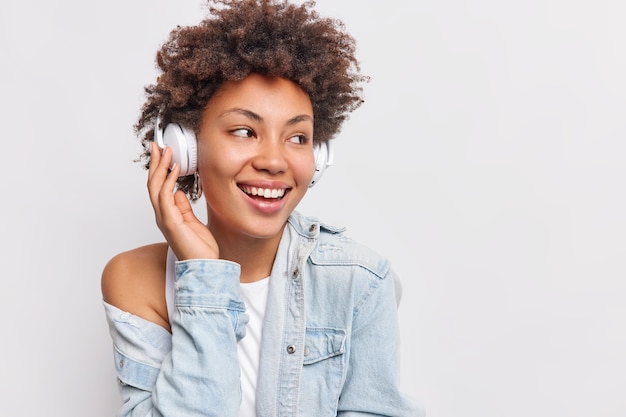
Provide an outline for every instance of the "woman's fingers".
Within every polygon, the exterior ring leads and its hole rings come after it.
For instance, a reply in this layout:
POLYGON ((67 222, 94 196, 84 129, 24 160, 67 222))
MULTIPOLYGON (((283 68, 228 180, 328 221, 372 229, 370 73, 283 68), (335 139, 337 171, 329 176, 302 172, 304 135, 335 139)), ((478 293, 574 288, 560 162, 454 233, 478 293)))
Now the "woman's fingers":
POLYGON ((193 211, 190 203, 187 197, 184 192, 178 190, 174 195, 174 200, 175 204, 182 216, 185 222, 189 222, 198 221, 193 211))
POLYGON ((156 143, 152 142, 150 145, 150 160, 148 176, 148 182, 150 182, 159 168, 162 157, 163 152, 156 143))
POLYGON ((174 193, 174 199, 176 206, 182 217, 182 221, 191 233, 188 241, 183 244, 173 248, 179 260, 186 259, 215 259, 219 258, 219 248, 214 237, 207 227, 195 216, 190 202, 185 193, 179 190, 174 193))
POLYGON ((151 143, 151 159, 149 167, 148 180, 148 187, 149 197, 153 207, 157 224, 167 238, 173 228, 182 223, 182 217, 175 204, 173 195, 180 170, 176 163, 169 169, 172 156, 172 150, 167 147, 162 151, 155 143, 151 143))
POLYGON ((172 150, 168 146, 162 151, 156 144, 152 142, 150 152, 151 160, 150 160, 147 184, 150 198, 155 214, 156 222, 159 228, 179 259, 202 258, 217 258, 219 254, 218 246, 208 228, 200 222, 193 212, 190 202, 185 193, 180 190, 176 190, 176 185, 180 171, 180 165, 174 164, 170 167, 172 156, 172 150))
MULTIPOLYGON (((157 197, 159 210, 164 220, 172 220, 175 224, 180 223, 181 215, 176 206, 173 195, 175 191, 177 181, 180 170, 179 164, 174 163, 168 175, 167 172, 165 178, 161 183, 157 197)), ((160 172, 156 172, 156 180, 160 182, 160 172)))
POLYGON ((151 143, 150 156, 150 161, 148 173, 147 185, 151 201, 154 205, 157 203, 156 198, 160 189, 160 184, 156 184, 155 177, 156 173, 158 170, 161 160, 161 153, 159 148, 155 143, 151 143))
POLYGON ((161 153, 161 149, 155 143, 151 143, 151 161, 149 166, 148 181, 148 189, 153 207, 154 205, 157 210, 160 196, 165 187, 169 185, 172 194, 178 177, 177 172, 172 172, 168 174, 169 167, 171 162, 172 154, 171 148, 166 147, 161 153))

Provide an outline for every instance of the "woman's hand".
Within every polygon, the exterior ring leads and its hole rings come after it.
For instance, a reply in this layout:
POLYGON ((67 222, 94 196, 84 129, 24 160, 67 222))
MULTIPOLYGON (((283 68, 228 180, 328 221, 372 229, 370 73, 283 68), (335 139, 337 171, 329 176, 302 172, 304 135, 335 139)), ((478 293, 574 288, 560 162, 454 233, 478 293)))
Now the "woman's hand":
POLYGON ((180 190, 174 191, 180 169, 179 165, 175 164, 168 175, 168 169, 171 163, 172 151, 169 147, 165 148, 162 155, 157 143, 151 143, 151 158, 148 176, 148 189, 151 202, 155 213, 156 223, 179 260, 194 259, 219 259, 219 248, 211 232, 194 214, 190 203, 185 193, 180 190))

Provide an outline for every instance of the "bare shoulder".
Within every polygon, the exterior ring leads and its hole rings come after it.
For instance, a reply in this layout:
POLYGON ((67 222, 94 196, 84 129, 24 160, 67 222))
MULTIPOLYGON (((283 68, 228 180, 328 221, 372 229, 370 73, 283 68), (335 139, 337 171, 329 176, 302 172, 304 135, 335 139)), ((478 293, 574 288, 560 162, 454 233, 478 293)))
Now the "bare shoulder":
POLYGON ((167 253, 167 243, 156 243, 123 252, 113 257, 106 265, 103 270, 101 280, 101 287, 104 301, 120 309, 160 325, 170 331, 165 298, 165 277, 167 253))

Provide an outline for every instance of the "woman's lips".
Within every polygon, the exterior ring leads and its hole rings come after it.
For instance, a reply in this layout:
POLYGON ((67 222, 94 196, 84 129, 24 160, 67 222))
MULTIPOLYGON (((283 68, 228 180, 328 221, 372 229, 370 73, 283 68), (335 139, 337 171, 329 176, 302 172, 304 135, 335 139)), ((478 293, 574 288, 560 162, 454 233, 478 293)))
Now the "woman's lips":
POLYGON ((287 202, 287 200, 283 198, 289 194, 290 188, 264 188, 245 185, 240 185, 239 187, 246 196, 246 201, 256 210, 265 214, 272 214, 281 210, 287 202))

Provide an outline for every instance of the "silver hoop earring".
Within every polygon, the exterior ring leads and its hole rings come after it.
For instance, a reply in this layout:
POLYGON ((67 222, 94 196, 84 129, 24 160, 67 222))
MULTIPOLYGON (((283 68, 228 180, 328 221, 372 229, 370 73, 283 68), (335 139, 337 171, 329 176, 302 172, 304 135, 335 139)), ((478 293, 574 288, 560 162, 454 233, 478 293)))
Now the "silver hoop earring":
POLYGON ((197 200, 195 199, 199 199, 202 195, 202 185, 200 176, 197 170, 194 173, 194 182, 192 190, 192 199, 197 200))

